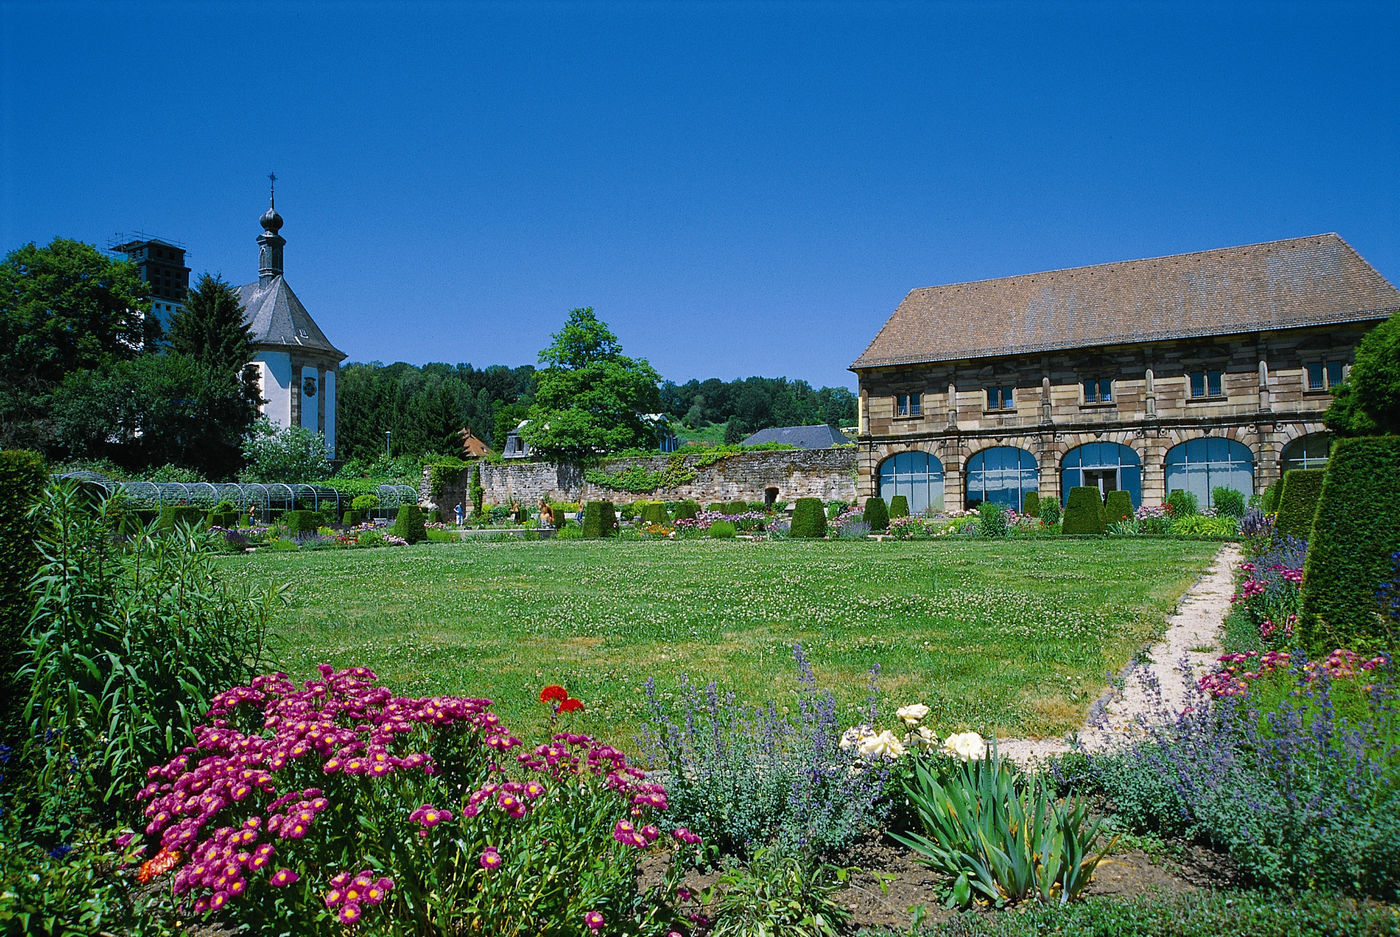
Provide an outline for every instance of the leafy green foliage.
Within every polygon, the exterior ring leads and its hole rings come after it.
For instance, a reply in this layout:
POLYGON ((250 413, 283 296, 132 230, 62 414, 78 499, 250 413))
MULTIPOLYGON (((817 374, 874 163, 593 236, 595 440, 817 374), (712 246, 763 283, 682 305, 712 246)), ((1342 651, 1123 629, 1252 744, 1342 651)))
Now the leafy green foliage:
POLYGON ((867 497, 862 518, 869 525, 870 531, 879 532, 888 529, 889 523, 889 513, 885 501, 879 496, 867 497))
POLYGON ((716 539, 733 539, 737 536, 737 531, 734 523, 726 520, 718 520, 711 523, 708 533, 711 538, 716 539))
POLYGON ((827 528, 827 518, 822 502, 816 498, 799 498, 795 503, 790 535, 793 539, 811 539, 825 537, 827 528))
POLYGON ((1001 539, 1006 537, 1009 531, 1009 521, 1006 508, 1002 505, 991 501, 983 501, 978 507, 978 514, 976 527, 978 536, 984 539, 1001 539))
POLYGON ((1194 514, 1170 520, 1169 533, 1174 536, 1217 538, 1221 539, 1234 537, 1238 531, 1238 520, 1230 516, 1210 516, 1194 514))
POLYGON ((1326 472, 1325 469, 1295 469, 1284 472, 1278 501, 1275 528, 1278 535, 1305 540, 1310 538, 1326 472))
POLYGON ((1098 488, 1090 486, 1080 486, 1071 488, 1064 516, 1063 533, 1082 535, 1102 535, 1107 527, 1102 497, 1098 488))
POLYGON ((700 510, 699 506, 696 502, 689 500, 685 500, 677 503, 674 512, 674 516, 676 520, 681 520, 686 519, 691 520, 695 519, 700 510))
POLYGON ((363 514, 367 513, 379 507, 380 500, 377 494, 362 494, 354 497, 351 503, 351 508, 356 512, 363 514))
POLYGON ((1261 496, 1260 503, 1260 510, 1266 514, 1275 513, 1278 508, 1278 500, 1282 485, 1282 480, 1271 483, 1266 487, 1261 496))
POLYGON ((815 390, 805 381, 783 378, 749 377, 728 382, 713 378, 702 381, 693 379, 680 386, 668 380, 661 385, 660 394, 663 408, 673 419, 695 429, 741 421, 749 432, 770 427, 825 423, 832 426, 850 425, 856 422, 856 395, 846 387, 825 387, 815 390))
POLYGON ((282 516, 281 521, 287 528, 288 534, 294 538, 298 536, 316 532, 319 527, 323 526, 324 520, 319 512, 307 510, 288 510, 282 516))
MULTIPOLYGON (((469 463, 457 457, 447 457, 432 462, 428 467, 430 494, 435 499, 441 499, 448 489, 460 485, 462 473, 467 469, 469 463)), ((475 465, 472 477, 472 487, 480 486, 480 472, 479 465, 475 465)))
POLYGON ((1345 382, 1334 390, 1334 398, 1324 417, 1324 423, 1331 430, 1345 436, 1358 436, 1400 433, 1400 313, 1396 313, 1369 331, 1358 344, 1353 365, 1345 382))
POLYGON ((643 522, 650 524, 667 524, 670 519, 664 503, 659 501, 644 502, 640 515, 643 522))
POLYGON ((197 527, 205 521, 205 514, 202 508, 196 505, 166 505, 161 508, 157 525, 157 530, 164 531, 171 531, 179 524, 184 524, 190 527, 197 527))
POLYGON ((521 431, 522 438, 546 458, 576 462, 588 456, 655 442, 655 430, 641 416, 661 409, 657 388, 660 377, 645 359, 625 358, 615 337, 595 315, 591 307, 572 310, 562 330, 554 335, 554 342, 540 353, 540 363, 548 367, 539 373, 529 422, 521 431))
POLYGON ((587 503, 584 508, 583 529, 583 536, 588 539, 598 539, 616 535, 616 511, 612 502, 595 500, 587 503))
POLYGON ((1053 787, 1043 776, 1024 777, 993 751, 990 759, 963 762, 944 774, 921 759, 904 790, 923 827, 923 833, 891 833, 895 838, 917 852, 928 865, 952 879, 945 898, 948 906, 967 907, 976 899, 997 905, 1031 898, 1044 903, 1071 901, 1079 897, 1094 875, 1094 870, 1115 841, 1111 840, 1096 847, 1102 821, 1089 822, 1087 802, 1059 803, 1053 787))
POLYGON ((330 474, 330 465, 324 436, 301 426, 275 427, 267 418, 260 418, 256 424, 253 435, 243 444, 243 451, 246 467, 240 479, 255 482, 305 483, 321 479, 330 474))
POLYGON ((1054 498, 1039 499, 1039 507, 1038 516, 1046 527, 1053 527, 1061 522, 1061 505, 1058 499, 1054 498))
POLYGON ((118 361, 130 360, 150 351, 160 333, 159 320, 143 314, 150 310, 147 287, 134 264, 109 258, 89 244, 57 237, 45 248, 31 243, 10 252, 0 264, 0 372, 6 377, 0 388, 0 446, 45 448, 51 439, 50 396, 67 375, 84 371, 102 372, 118 361))
POLYGON ((469 494, 472 505, 473 515, 480 516, 483 510, 484 490, 481 481, 481 467, 479 463, 472 466, 471 483, 469 494))
POLYGON ((1243 493, 1237 490, 1221 486, 1212 489, 1212 503, 1217 515, 1243 518, 1245 511, 1245 499, 1243 493))
POLYGON ((423 510, 418 504, 406 504, 399 507, 393 527, 393 534, 412 544, 424 541, 427 537, 423 510))
POLYGON ((1362 651, 1395 649, 1394 621, 1380 612, 1376 596, 1378 587, 1393 576, 1391 555, 1400 549, 1400 436, 1338 439, 1328 462, 1304 568, 1302 613, 1299 623, 1299 639, 1311 653, 1323 653, 1341 647, 1362 651))
POLYGON ((20 450, 0 451, 0 489, 5 495, 0 501, 0 740, 13 741, 13 721, 28 688, 16 680, 24 634, 34 607, 34 599, 29 586, 41 560, 36 541, 40 532, 41 518, 31 512, 41 497, 47 478, 44 462, 37 453, 20 450))
POLYGON ((1196 494, 1183 489, 1173 489, 1168 495, 1166 505, 1170 514, 1174 517, 1183 517, 1196 514, 1200 511, 1196 494))
POLYGON ((1131 501, 1131 496, 1127 491, 1117 490, 1108 492, 1104 504, 1105 523, 1113 523, 1135 517, 1131 501))
POLYGON ((715 926, 709 933, 716 937, 751 937, 755 935, 790 935, 794 937, 837 937, 844 932, 852 916, 838 895, 849 879, 849 870, 773 849, 759 849, 748 864, 721 874, 710 896, 717 911, 715 926))
POLYGON ((263 655, 267 628, 277 590, 270 587, 257 602, 223 585, 214 556, 216 536, 181 524, 165 535, 137 529, 124 545, 114 542, 105 502, 93 507, 88 496, 67 483, 47 490, 42 508, 53 524, 40 537, 43 564, 37 582, 37 606, 28 641, 30 659, 22 674, 32 685, 24 713, 31 733, 23 754, 28 787, 37 792, 31 806, 37 828, 60 832, 80 820, 106 821, 133 812, 132 795, 144 783, 144 765, 175 756, 190 740, 194 722, 207 708, 212 687, 245 680, 263 655))
POLYGON ((1041 498, 1038 492, 1033 491, 1026 493, 1023 497, 1022 514, 1031 517, 1038 517, 1040 513, 1041 498))

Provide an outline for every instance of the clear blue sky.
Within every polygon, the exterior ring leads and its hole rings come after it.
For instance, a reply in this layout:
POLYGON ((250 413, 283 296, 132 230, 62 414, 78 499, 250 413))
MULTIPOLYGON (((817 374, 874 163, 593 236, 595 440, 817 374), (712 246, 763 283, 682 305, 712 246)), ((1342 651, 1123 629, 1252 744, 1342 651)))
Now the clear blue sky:
POLYGON ((1393 282, 1400 281, 1400 3, 300 3, 0 2, 0 251, 62 235, 106 245, 114 233, 140 230, 183 242, 194 273, 217 272, 236 285, 254 279, 269 169, 277 171, 288 281, 348 360, 530 364, 574 306, 593 305, 632 355, 647 357, 667 379, 779 375, 853 388, 852 363, 910 288, 1336 231, 1393 282))

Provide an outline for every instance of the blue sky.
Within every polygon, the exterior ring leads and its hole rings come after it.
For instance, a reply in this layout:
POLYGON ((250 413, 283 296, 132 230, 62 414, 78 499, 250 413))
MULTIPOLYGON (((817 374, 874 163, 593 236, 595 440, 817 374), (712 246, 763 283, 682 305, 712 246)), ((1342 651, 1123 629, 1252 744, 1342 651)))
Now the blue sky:
POLYGON ((348 360, 530 364, 574 306, 593 305, 631 355, 647 357, 667 379, 782 375, 855 388, 849 366, 910 288, 1336 231, 1394 283, 1400 272, 1400 3, 1186 3, 77 3, 0 0, 0 251, 62 235, 106 245, 116 232, 145 231, 182 242, 195 275, 209 270, 236 284, 253 280, 269 170, 277 171, 288 281, 348 360))

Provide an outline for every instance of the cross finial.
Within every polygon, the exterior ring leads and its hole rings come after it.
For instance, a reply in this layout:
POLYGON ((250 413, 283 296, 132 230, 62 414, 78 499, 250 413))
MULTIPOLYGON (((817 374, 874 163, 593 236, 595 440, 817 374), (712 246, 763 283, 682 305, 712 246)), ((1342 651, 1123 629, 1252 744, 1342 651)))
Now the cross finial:
POLYGON ((268 177, 270 181, 270 207, 275 207, 275 185, 276 177, 275 172, 271 172, 268 177))

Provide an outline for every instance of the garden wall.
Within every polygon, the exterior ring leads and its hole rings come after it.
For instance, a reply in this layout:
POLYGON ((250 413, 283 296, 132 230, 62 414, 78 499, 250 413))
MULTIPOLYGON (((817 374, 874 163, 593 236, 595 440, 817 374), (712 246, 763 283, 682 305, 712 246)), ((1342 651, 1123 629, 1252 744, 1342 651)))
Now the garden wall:
MULTIPOLYGON (((816 497, 825 500, 855 500, 855 448, 761 451, 739 453, 703 467, 695 467, 698 456, 683 456, 686 468, 693 468, 696 477, 689 482, 649 492, 617 491, 589 482, 577 466, 542 463, 480 464, 485 503, 502 504, 515 500, 532 504, 542 497, 555 501, 606 500, 625 502, 643 498, 672 501, 690 499, 703 505, 718 501, 765 501, 767 489, 776 488, 773 499, 791 502, 801 497, 816 497)), ((467 489, 471 475, 469 468, 437 499, 432 498, 427 471, 420 484, 419 495, 422 504, 450 511, 455 504, 471 505, 467 489)), ((598 468, 609 475, 619 475, 633 465, 653 474, 667 470, 673 456, 658 456, 604 461, 598 468)))

